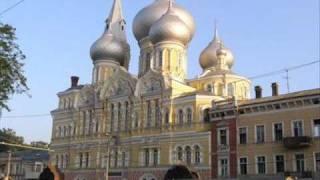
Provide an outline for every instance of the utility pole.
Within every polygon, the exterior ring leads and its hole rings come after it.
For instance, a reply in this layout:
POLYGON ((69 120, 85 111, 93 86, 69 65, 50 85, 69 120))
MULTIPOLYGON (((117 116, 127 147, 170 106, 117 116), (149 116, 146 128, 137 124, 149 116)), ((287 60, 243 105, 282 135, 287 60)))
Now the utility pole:
POLYGON ((10 178, 11 164, 11 154, 12 156, 11 151, 8 151, 8 157, 7 172, 7 177, 6 175, 5 180, 9 180, 10 178))

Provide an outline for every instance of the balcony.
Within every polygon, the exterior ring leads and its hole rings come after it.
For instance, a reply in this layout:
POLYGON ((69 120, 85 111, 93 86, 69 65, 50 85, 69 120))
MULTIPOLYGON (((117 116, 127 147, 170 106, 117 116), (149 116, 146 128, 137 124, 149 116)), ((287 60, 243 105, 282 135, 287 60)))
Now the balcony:
POLYGON ((301 148, 310 146, 312 142, 312 138, 308 136, 298 136, 296 137, 286 137, 283 139, 283 143, 286 148, 290 149, 301 148))

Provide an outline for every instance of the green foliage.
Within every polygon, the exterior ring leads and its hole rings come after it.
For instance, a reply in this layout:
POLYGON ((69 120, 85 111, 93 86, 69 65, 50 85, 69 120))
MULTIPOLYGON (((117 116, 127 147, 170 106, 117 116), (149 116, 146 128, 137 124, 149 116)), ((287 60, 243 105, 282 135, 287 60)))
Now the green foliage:
MULTIPOLYGON (((4 142, 14 144, 23 144, 24 142, 24 138, 20 136, 17 136, 15 131, 11 129, 1 129, 0 132, 0 142, 4 142)), ((16 148, 14 148, 3 145, 0 145, 0 152, 7 152, 9 150, 16 151, 22 149, 16 148)))
POLYGON ((16 42, 15 29, 9 25, 0 23, 0 109, 3 108, 9 111, 10 110, 7 104, 8 100, 9 100, 11 95, 18 93, 25 93, 28 89, 26 82, 26 78, 24 75, 23 66, 25 65, 22 63, 25 58, 25 56, 19 48, 18 44, 16 42))

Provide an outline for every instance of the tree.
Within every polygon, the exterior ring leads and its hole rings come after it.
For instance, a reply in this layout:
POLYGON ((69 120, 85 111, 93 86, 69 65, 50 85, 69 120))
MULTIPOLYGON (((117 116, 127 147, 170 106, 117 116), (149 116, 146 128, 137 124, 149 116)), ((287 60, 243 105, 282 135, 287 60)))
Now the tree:
MULTIPOLYGON (((11 129, 7 129, 3 128, 4 129, 0 129, 0 142, 4 142, 14 144, 23 144, 24 142, 24 138, 20 136, 17 136, 15 131, 11 129)), ((20 150, 20 148, 13 148, 8 146, 2 145, 0 145, 0 152, 5 152, 9 150, 16 151, 16 150, 20 150)))
POLYGON ((25 55, 23 53, 19 48, 18 44, 16 42, 17 39, 15 35, 15 29, 11 26, 7 24, 2 24, 0 21, 0 109, 4 108, 10 112, 10 109, 7 103, 11 95, 25 93, 29 89, 26 82, 27 80, 22 69, 24 65, 23 60, 25 59, 25 55))

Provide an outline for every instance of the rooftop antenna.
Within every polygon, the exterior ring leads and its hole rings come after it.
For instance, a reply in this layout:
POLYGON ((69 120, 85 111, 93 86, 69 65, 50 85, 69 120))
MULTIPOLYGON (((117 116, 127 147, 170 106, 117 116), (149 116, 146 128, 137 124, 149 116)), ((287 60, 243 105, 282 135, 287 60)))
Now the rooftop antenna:
POLYGON ((290 79, 289 73, 289 69, 285 69, 286 76, 284 78, 286 79, 287 83, 287 92, 290 93, 290 83, 289 79, 290 79))

